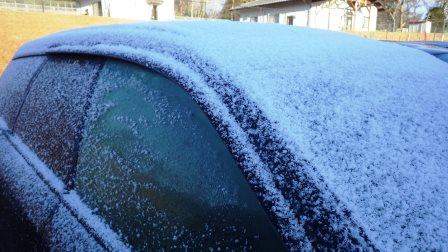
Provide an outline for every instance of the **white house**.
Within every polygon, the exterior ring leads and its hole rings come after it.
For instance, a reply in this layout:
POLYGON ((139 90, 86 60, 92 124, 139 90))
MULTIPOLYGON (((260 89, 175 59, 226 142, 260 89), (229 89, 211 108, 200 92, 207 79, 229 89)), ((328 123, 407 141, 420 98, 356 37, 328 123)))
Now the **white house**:
POLYGON ((143 0, 80 0, 78 11, 81 14, 99 16, 105 16, 115 18, 142 20, 149 20, 153 19, 162 20, 172 20, 175 18, 174 9, 174 0, 149 0, 151 1, 143 0))
POLYGON ((373 4, 367 4, 363 7, 359 8, 356 14, 346 1, 342 0, 328 1, 310 1, 286 0, 258 0, 246 3, 232 9, 240 14, 240 21, 247 22, 276 23, 298 26, 334 30, 375 31, 376 29, 378 8, 373 4))
POLYGON ((431 21, 427 20, 424 20, 420 21, 409 21, 409 32, 422 33, 430 33, 431 31, 431 25, 432 25, 431 21))

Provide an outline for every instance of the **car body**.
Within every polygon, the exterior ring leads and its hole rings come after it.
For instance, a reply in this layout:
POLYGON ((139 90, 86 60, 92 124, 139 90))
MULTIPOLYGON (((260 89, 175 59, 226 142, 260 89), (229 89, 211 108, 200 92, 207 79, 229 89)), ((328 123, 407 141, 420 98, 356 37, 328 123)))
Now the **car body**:
POLYGON ((448 42, 427 41, 423 42, 424 41, 417 41, 415 42, 399 42, 399 44, 410 47, 418 49, 426 52, 438 58, 443 61, 448 63, 448 42))
POLYGON ((31 221, 43 235, 51 248, 66 250, 188 249, 285 250, 340 249, 349 250, 446 249, 448 230, 448 154, 448 80, 446 64, 423 52, 394 44, 369 40, 339 33, 274 25, 244 24, 229 22, 170 22, 96 27, 58 33, 24 45, 17 53, 0 80, 0 112, 2 116, 0 142, 0 176, 31 221))

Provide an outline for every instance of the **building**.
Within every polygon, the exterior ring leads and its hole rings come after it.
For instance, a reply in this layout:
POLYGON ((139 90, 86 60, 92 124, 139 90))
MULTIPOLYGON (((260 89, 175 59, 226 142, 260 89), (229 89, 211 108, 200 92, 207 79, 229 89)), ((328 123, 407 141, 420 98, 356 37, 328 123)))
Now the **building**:
POLYGON ((409 21, 409 25, 408 30, 409 32, 420 33, 430 33, 432 24, 431 21, 427 20, 423 20, 419 21, 409 21))
POLYGON ((25 0, 0 0, 0 9, 16 10, 23 11, 30 11, 47 12, 68 14, 96 16, 105 16, 115 18, 142 20, 172 20, 175 18, 174 5, 174 0, 25 0))
POLYGON ((99 16, 105 16, 115 18, 142 20, 172 20, 175 18, 174 9, 174 0, 98 0, 80 0, 78 10, 79 14, 99 16))
POLYGON ((55 13, 72 14, 77 14, 77 9, 79 5, 77 0, 51 0, 53 1, 47 0, 0 0, 0 9, 3 9, 17 11, 45 12, 55 13))
POLYGON ((276 23, 298 26, 325 29, 339 31, 343 30, 366 31, 375 31, 377 22, 378 4, 367 1, 355 12, 351 6, 349 1, 338 0, 332 1, 318 1, 312 0, 308 1, 286 0, 256 0, 256 1, 245 3, 233 9, 236 12, 240 15, 240 21, 247 22, 276 23))

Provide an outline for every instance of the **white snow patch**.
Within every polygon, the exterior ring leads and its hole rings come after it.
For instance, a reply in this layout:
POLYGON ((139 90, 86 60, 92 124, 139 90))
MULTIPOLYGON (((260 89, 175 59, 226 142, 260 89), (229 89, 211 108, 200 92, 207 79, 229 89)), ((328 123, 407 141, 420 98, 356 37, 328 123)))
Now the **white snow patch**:
POLYGON ((8 128, 6 121, 2 118, 4 117, 0 117, 0 130, 7 130, 8 128))

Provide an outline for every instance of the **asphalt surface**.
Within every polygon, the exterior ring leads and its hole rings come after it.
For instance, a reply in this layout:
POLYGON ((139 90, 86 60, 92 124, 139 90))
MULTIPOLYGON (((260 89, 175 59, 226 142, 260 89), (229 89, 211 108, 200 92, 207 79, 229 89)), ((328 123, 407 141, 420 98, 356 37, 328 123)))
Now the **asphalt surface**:
POLYGON ((34 228, 23 216, 19 208, 14 205, 9 198, 3 187, 0 180, 0 252, 7 251, 45 251, 47 250, 41 237, 36 232, 34 228))

